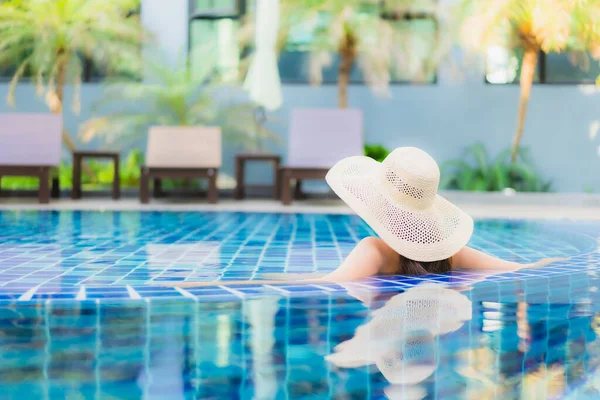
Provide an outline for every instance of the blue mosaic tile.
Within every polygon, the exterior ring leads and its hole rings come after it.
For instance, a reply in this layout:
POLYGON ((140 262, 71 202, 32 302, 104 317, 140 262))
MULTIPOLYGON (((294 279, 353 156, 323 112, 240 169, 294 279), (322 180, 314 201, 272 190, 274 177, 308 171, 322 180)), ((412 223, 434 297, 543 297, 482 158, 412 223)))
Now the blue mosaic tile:
POLYGON ((222 296, 232 296, 232 292, 222 288, 218 287, 208 287, 202 288, 204 287, 195 288, 186 288, 185 291, 197 296, 215 296, 213 295, 222 296))
MULTIPOLYGON (((200 282, 269 279, 269 274, 294 273, 326 273, 334 270, 360 239, 373 234, 372 230, 356 216, 334 215, 253 214, 237 213, 101 212, 50 212, 36 211, 15 213, 3 210, 0 214, 0 282, 0 301, 10 301, 33 289, 30 300, 59 298, 58 294, 65 294, 65 298, 90 299, 131 298, 132 294, 141 298, 181 297, 181 293, 165 288, 158 289, 162 284, 196 281, 200 282), (126 290, 126 285, 135 288, 133 292, 126 290), (85 289, 83 295, 79 291, 83 285, 85 289)), ((582 270, 598 270, 600 255, 597 242, 600 224, 592 222, 551 221, 488 220, 478 221, 470 246, 509 260, 531 262, 543 257, 573 257, 567 261, 554 264, 545 268, 486 276, 472 271, 457 271, 449 275, 418 277, 384 277, 367 280, 360 284, 371 291, 413 286, 425 282, 437 282, 450 285, 473 284, 483 280, 491 282, 536 279, 542 276, 564 276, 582 270)), ((282 283, 287 289, 280 290, 258 286, 235 288, 236 293, 246 296, 260 295, 274 291, 281 294, 302 292, 327 293, 325 289, 305 288, 282 283)), ((230 291, 203 292, 196 289, 186 289, 197 300, 203 296, 232 295, 230 291)), ((336 285, 320 285, 332 291, 337 291, 336 285)))

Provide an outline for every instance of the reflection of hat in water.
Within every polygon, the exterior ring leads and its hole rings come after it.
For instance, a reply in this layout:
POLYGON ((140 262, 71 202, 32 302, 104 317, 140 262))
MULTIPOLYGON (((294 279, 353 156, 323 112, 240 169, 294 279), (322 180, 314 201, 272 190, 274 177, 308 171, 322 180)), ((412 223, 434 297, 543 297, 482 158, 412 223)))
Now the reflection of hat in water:
POLYGON ((435 370, 437 365, 435 356, 434 345, 434 337, 430 332, 420 331, 418 332, 410 332, 396 347, 392 347, 387 350, 382 352, 376 360, 375 364, 384 377, 390 382, 394 384, 415 385, 429 377, 435 370))
POLYGON ((471 319, 471 302, 467 297, 454 290, 434 284, 426 284, 417 286, 393 297, 380 309, 373 312, 371 320, 357 329, 353 338, 338 345, 334 354, 327 356, 327 360, 340 367, 351 368, 374 364, 391 384, 417 384, 431 375, 437 367, 434 336, 458 330, 464 322, 471 319))
POLYGON ((425 398, 427 395, 427 391, 423 387, 419 386, 392 385, 384 388, 384 392, 387 398, 391 400, 419 400, 425 398))
POLYGON ((338 162, 327 174, 326 180, 336 194, 370 225, 373 230, 391 247, 400 254, 411 259, 424 262, 441 260, 451 257, 467 244, 473 231, 473 221, 470 216, 437 194, 441 172, 433 158, 420 149, 412 147, 400 147, 390 153, 382 163, 365 156, 358 156, 346 158, 338 162))

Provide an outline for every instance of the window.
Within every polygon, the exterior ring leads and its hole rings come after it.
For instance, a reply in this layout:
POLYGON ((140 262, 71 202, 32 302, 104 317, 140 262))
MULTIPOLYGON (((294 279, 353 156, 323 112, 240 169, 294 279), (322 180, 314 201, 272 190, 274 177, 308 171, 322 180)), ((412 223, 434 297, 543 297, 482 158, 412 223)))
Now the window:
MULTIPOLYGON (((238 80, 242 66, 240 57, 251 49, 242 47, 238 38, 243 18, 248 10, 252 10, 254 2, 246 0, 189 0, 190 10, 189 39, 190 63, 192 70, 202 74, 206 68, 215 67, 222 78, 232 81, 238 80)), ((365 1, 365 7, 360 12, 366 17, 377 16, 393 24, 397 35, 403 39, 398 41, 396 59, 402 59, 402 63, 395 66, 392 76, 394 82, 422 81, 428 83, 435 82, 436 77, 434 64, 431 59, 437 39, 438 26, 433 7, 437 4, 437 0, 417 0, 418 8, 413 8, 408 12, 394 9, 384 1, 365 1)), ((324 28, 330 19, 323 14, 317 24, 309 23, 302 20, 290 21, 291 28, 282 50, 279 55, 279 71, 283 83, 310 83, 310 54, 319 30, 324 28)), ((336 83, 340 61, 336 54, 332 54, 331 64, 322 71, 324 83, 336 83)), ((364 83, 364 78, 356 62, 350 78, 352 83, 364 83)))
POLYGON ((190 0, 190 14, 192 19, 199 17, 204 19, 209 18, 217 19, 220 18, 231 18, 235 19, 245 15, 246 0, 190 0))
MULTIPOLYGON (((419 8, 412 8, 408 11, 395 9, 387 5, 385 1, 375 2, 365 2, 365 7, 360 11, 365 18, 376 16, 390 22, 393 26, 398 45, 392 58, 399 61, 392 68, 392 83, 417 82, 433 83, 436 79, 435 68, 431 57, 437 41, 438 24, 433 8, 438 0, 423 0, 417 2, 419 8)), ((328 24, 328 16, 323 15, 317 23, 308 24, 299 20, 297 25, 290 21, 292 26, 279 59, 279 69, 282 81, 289 83, 310 83, 310 52, 315 45, 314 41, 319 30, 328 24)), ((322 72, 323 83, 336 83, 337 79, 340 60, 337 54, 333 54, 329 64, 322 72)), ((359 84, 364 82, 364 77, 356 62, 350 76, 351 83, 359 84)), ((362 40, 369 40, 363 36, 362 40)))
POLYGON ((236 80, 239 74, 241 49, 238 43, 238 36, 241 18, 245 15, 246 0, 190 0, 189 48, 190 52, 190 64, 192 71, 198 71, 199 74, 207 68, 215 67, 222 78, 226 80, 236 80))
POLYGON ((540 59, 543 66, 541 76, 545 77, 544 81, 548 83, 595 83, 600 74, 600 66, 597 60, 595 60, 588 54, 583 53, 579 54, 573 53, 550 53, 548 54, 542 54, 540 59))
MULTIPOLYGON (((534 82, 544 84, 583 84, 588 83, 593 84, 600 75, 600 64, 588 54, 571 52, 557 53, 547 53, 540 52, 534 82)), ((507 84, 519 82, 521 62, 523 57, 523 49, 507 49, 499 46, 495 46, 488 49, 486 59, 486 82, 493 84, 507 84)))

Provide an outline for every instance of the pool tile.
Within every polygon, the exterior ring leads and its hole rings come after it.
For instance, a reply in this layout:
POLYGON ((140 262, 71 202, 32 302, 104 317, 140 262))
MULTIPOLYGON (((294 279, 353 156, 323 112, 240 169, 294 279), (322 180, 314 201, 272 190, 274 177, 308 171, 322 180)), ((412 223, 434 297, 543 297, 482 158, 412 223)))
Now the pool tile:
MULTIPOLYGON (((30 300, 66 300, 79 295, 81 285, 85 285, 85 299, 117 300, 138 297, 143 299, 181 297, 181 292, 157 284, 184 281, 232 281, 254 279, 269 279, 269 273, 326 273, 334 270, 360 239, 373 234, 372 230, 356 216, 336 215, 319 215, 169 212, 52 212, 40 211, 17 214, 10 211, 0 211, 0 302, 9 302, 29 290, 37 288, 30 300), (128 284, 134 292, 126 290, 128 284)), ((509 260, 531 262, 543 257, 573 257, 541 269, 530 269, 490 276, 472 271, 457 271, 449 275, 434 275, 419 277, 396 276, 371 278, 359 283, 363 289, 383 292, 401 289, 429 282, 450 285, 483 285, 539 280, 542 276, 564 282, 565 278, 583 271, 587 274, 600 274, 600 254, 597 243, 600 224, 593 222, 572 222, 487 220, 477 222, 470 246, 509 260)), ((278 294, 324 293, 343 292, 344 288, 336 284, 298 285, 283 282, 275 287, 247 286, 188 288, 190 299, 213 298, 221 296, 237 298, 278 294)), ((556 286, 577 290, 577 283, 556 286)))

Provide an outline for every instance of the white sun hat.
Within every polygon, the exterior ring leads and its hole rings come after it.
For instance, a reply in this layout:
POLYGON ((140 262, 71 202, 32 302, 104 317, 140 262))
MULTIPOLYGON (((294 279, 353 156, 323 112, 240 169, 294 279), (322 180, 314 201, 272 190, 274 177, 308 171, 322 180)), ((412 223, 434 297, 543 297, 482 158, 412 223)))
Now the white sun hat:
POLYGON ((468 243, 473 231, 473 221, 470 216, 442 197, 437 194, 440 177, 440 172, 436 161, 424 151, 414 147, 400 147, 391 152, 382 163, 365 156, 348 157, 338 162, 327 174, 326 180, 336 194, 370 225, 380 238, 401 255, 413 260, 423 262, 437 261, 449 258, 454 255, 468 243))

